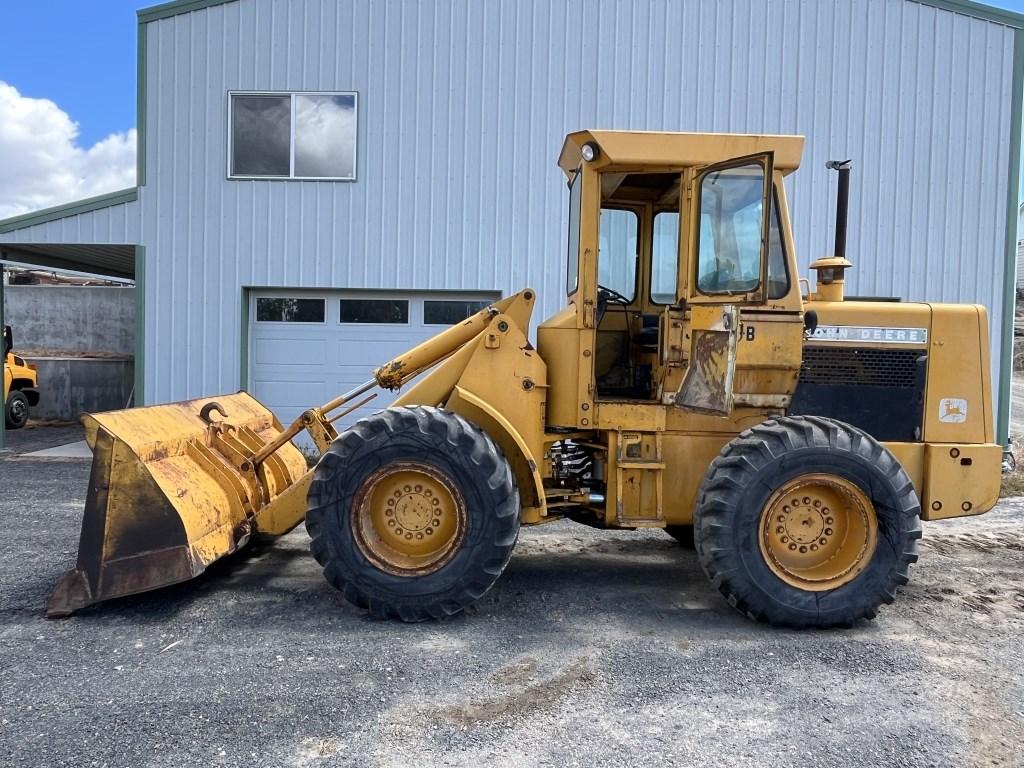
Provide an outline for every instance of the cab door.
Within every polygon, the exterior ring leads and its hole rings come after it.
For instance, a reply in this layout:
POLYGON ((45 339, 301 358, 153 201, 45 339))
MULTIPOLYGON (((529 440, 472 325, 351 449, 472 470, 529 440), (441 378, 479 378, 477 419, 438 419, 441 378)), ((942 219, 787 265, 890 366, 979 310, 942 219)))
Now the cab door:
POLYGON ((678 306, 687 308, 683 320, 683 340, 690 340, 685 374, 676 392, 668 397, 675 406, 700 412, 727 415, 733 410, 733 393, 741 308, 766 304, 768 280, 768 257, 773 169, 773 153, 769 152, 736 158, 687 173, 682 235, 683 255, 680 261, 678 306))

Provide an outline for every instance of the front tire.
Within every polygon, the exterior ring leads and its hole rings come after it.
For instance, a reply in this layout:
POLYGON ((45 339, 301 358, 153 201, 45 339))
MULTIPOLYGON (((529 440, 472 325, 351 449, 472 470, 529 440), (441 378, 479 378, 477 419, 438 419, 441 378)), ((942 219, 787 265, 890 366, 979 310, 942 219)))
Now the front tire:
POLYGON ((897 588, 908 582, 910 565, 918 559, 917 542, 921 535, 919 502, 910 479, 891 452, 866 433, 845 423, 818 417, 788 417, 769 420, 746 431, 729 443, 712 463, 699 494, 695 518, 696 549, 704 572, 734 607, 755 620, 796 628, 848 626, 862 619, 874 618, 880 605, 893 602, 897 588))
POLYGON ((28 420, 29 412, 29 405, 26 396, 21 392, 17 390, 13 390, 9 392, 5 408, 5 425, 7 429, 19 429, 25 426, 28 420))
POLYGON ((317 465, 309 492, 306 525, 314 555, 323 568, 326 579, 350 601, 378 618, 397 617, 406 622, 453 616, 478 599, 493 585, 509 560, 519 530, 519 497, 510 467, 497 445, 483 430, 454 413, 437 408, 420 406, 386 409, 361 420, 339 436, 317 465))

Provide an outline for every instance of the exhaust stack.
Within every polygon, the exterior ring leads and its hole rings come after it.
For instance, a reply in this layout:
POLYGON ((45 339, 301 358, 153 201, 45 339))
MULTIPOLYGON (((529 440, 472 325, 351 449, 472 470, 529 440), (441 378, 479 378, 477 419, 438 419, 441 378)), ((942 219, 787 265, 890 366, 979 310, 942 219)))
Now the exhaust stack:
POLYGON ((816 292, 813 298, 819 301, 843 301, 845 292, 845 270, 853 266, 846 258, 846 249, 849 197, 849 180, 852 160, 830 160, 825 164, 828 169, 838 171, 839 177, 837 200, 834 252, 832 256, 816 260, 809 267, 816 272, 816 292))

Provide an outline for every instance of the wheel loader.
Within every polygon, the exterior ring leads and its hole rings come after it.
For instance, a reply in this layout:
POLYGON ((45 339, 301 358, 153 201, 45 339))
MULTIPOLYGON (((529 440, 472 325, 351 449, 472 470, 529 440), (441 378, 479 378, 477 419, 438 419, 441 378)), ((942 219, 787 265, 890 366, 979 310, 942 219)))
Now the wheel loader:
POLYGON ((27 362, 22 358, 13 354, 13 336, 11 326, 5 325, 3 329, 3 396, 5 428, 10 429, 19 429, 27 424, 30 408, 35 406, 39 403, 38 376, 35 366, 27 362))
POLYGON ((732 606, 753 619, 796 628, 843 626, 874 617, 881 604, 892 602, 918 556, 921 521, 984 513, 998 500, 1002 447, 994 442, 987 317, 984 307, 862 299, 845 295, 848 162, 831 162, 839 181, 835 252, 814 262, 815 290, 799 277, 784 178, 800 165, 803 137, 598 131, 570 133, 558 158, 567 180, 568 232, 550 267, 567 263, 566 306, 531 333, 532 288, 502 299, 376 369, 366 384, 306 412, 287 428, 247 392, 83 417, 94 458, 76 568, 64 575, 49 602, 49 615, 61 617, 92 603, 188 580, 256 535, 281 536, 303 521, 326 580, 375 617, 415 621, 456 615, 490 589, 509 561, 520 527, 564 518, 600 528, 661 529, 692 546, 706 575, 732 606), (339 420, 374 397, 376 387, 399 392, 392 405, 341 430, 339 420), (293 441, 304 430, 322 455, 311 470, 293 441))

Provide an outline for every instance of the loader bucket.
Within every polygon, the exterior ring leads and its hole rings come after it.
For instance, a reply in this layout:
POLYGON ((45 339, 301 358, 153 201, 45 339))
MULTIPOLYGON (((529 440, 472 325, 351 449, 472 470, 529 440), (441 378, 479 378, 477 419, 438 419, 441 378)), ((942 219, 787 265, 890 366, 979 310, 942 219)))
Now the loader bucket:
POLYGON ((83 422, 93 458, 76 566, 62 577, 48 603, 48 616, 64 616, 93 603, 185 581, 202 573, 209 564, 243 546, 255 530, 255 515, 306 475, 306 461, 298 449, 288 441, 255 468, 249 458, 283 431, 272 413, 246 392, 231 395, 83 416, 83 422))

